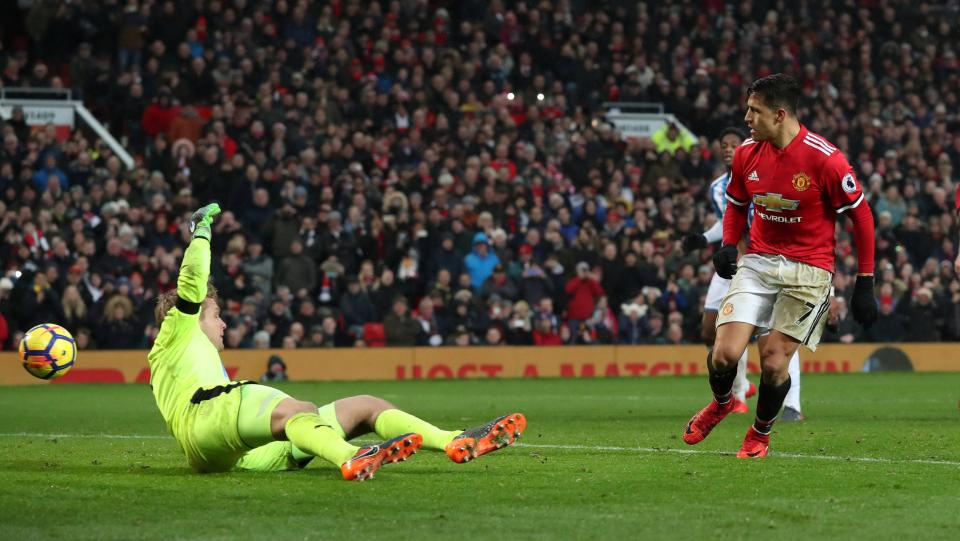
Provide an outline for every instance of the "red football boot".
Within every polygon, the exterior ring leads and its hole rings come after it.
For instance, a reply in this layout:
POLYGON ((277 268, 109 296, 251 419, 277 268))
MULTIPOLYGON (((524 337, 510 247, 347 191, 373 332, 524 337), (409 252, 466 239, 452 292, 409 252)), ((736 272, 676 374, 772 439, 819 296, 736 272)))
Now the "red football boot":
POLYGON ((737 454, 737 458, 762 458, 767 456, 769 444, 769 434, 761 434, 751 425, 748 429, 740 450, 737 454))
POLYGON ((731 396, 731 400, 722 406, 714 399, 705 407, 691 418, 686 427, 683 435, 683 439, 687 444, 694 445, 705 439, 717 424, 733 411, 738 401, 735 397, 731 396))

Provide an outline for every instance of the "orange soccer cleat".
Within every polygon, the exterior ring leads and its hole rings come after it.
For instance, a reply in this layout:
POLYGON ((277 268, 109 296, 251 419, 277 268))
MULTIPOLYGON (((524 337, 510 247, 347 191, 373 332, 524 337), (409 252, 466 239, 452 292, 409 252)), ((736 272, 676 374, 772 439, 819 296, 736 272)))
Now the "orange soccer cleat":
POLYGON ((693 416, 687 424, 683 435, 683 439, 687 444, 692 445, 696 444, 705 439, 717 424, 725 418, 729 413, 733 412, 737 402, 740 402, 736 398, 731 396, 731 400, 722 406, 714 399, 705 407, 693 416))
POLYGON ((752 424, 748 429, 740 450, 737 454, 737 458, 762 458, 767 456, 769 443, 769 434, 762 434, 756 431, 752 424))
POLYGON ((422 444, 423 439, 420 434, 410 433, 373 445, 362 446, 353 457, 341 466, 341 472, 344 479, 362 481, 373 478, 374 474, 382 465, 406 460, 410 455, 415 454, 422 444))
POLYGON ((750 398, 756 395, 758 390, 757 386, 752 382, 748 382, 749 384, 748 388, 745 394, 745 398, 750 398))
POLYGON ((500 417, 481 426, 465 430, 445 446, 445 452, 454 462, 465 463, 482 455, 513 444, 519 439, 526 427, 526 418, 520 412, 500 417))

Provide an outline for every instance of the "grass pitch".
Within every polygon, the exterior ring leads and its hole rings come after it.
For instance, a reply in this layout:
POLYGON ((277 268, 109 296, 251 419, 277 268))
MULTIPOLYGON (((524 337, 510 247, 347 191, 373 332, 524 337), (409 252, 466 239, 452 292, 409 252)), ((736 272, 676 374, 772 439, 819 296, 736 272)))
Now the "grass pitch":
POLYGON ((440 453, 422 452, 406 463, 384 467, 370 483, 342 482, 336 469, 318 459, 302 472, 199 475, 190 473, 174 441, 167 436, 146 385, 60 385, 0 388, 0 539, 244 539, 449 538, 590 539, 700 539, 707 538, 956 539, 960 523, 960 426, 957 401, 960 394, 960 374, 804 375, 804 423, 775 425, 769 459, 743 462, 733 456, 753 415, 731 416, 702 444, 688 448, 679 437, 686 420, 709 399, 705 378, 316 383, 290 383, 281 387, 293 396, 321 403, 352 394, 376 394, 445 428, 471 426, 512 410, 525 412, 530 425, 521 444, 461 466, 440 453))

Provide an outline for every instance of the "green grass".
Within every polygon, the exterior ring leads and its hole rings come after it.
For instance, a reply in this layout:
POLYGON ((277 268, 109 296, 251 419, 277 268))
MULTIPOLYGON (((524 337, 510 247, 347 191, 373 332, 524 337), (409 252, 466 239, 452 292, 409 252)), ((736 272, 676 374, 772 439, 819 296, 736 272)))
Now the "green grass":
POLYGON ((804 423, 775 426, 771 458, 743 462, 732 457, 752 416, 732 416, 698 447, 688 448, 679 438, 683 424, 707 399, 707 384, 702 378, 344 383, 295 383, 282 386, 291 395, 319 403, 362 392, 383 396, 407 410, 447 427, 471 426, 510 409, 526 412, 530 423, 523 444, 458 466, 439 453, 420 453, 407 463, 385 467, 370 483, 347 483, 334 468, 316 461, 303 472, 196 475, 188 471, 174 441, 167 437, 147 386, 61 385, 0 388, 0 539, 245 539, 446 538, 599 539, 706 538, 955 539, 960 525, 960 429, 957 407, 960 374, 804 375, 804 423), (151 438, 107 439, 98 434, 146 436, 151 438))

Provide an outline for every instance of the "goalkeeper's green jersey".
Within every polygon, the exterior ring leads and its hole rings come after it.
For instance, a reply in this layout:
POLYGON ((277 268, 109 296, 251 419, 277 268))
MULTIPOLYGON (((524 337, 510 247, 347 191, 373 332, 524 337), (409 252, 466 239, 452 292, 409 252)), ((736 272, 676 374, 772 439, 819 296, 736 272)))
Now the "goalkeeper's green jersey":
POLYGON ((207 294, 211 255, 210 243, 205 238, 195 238, 189 245, 184 255, 177 283, 178 303, 166 314, 148 358, 151 375, 151 386, 159 409, 172 434, 179 439, 183 428, 183 414, 190 405, 191 396, 200 388, 208 388, 229 383, 229 379, 223 366, 217 349, 202 331, 199 324, 200 307, 207 294))

